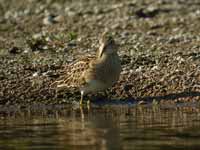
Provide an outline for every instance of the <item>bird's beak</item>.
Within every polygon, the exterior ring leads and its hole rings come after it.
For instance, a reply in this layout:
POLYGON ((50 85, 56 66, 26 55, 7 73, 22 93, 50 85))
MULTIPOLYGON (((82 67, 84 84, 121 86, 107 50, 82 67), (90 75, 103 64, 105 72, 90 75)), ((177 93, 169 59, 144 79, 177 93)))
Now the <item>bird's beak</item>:
POLYGON ((105 49, 105 44, 101 44, 100 48, 99 49, 99 58, 102 57, 103 54, 105 49))

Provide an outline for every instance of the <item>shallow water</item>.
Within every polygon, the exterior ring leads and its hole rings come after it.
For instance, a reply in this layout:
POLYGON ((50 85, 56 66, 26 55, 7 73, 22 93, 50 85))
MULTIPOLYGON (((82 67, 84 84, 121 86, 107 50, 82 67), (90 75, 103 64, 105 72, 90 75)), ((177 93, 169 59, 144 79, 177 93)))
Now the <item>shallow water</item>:
POLYGON ((141 105, 137 106, 131 105, 114 105, 94 106, 89 109, 85 106, 83 110, 79 108, 74 109, 69 105, 57 105, 53 106, 33 105, 35 106, 25 107, 11 106, 8 108, 0 108, 0 149, 4 150, 17 149, 23 150, 30 149, 66 149, 100 149, 104 150, 109 149, 128 149, 145 150, 143 149, 155 150, 196 149, 200 149, 200 113, 198 107, 181 105, 181 106, 172 107, 154 106, 141 105))

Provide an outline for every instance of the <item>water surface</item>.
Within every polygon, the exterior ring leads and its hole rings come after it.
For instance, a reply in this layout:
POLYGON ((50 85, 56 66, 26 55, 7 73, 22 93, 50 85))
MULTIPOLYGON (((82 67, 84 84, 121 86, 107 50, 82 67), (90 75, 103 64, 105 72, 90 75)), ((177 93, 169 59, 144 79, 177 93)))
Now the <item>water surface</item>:
POLYGON ((104 150, 109 149, 127 149, 142 150, 146 149, 159 150, 200 149, 200 115, 198 107, 181 105, 176 107, 148 106, 143 105, 139 106, 120 105, 94 106, 89 109, 85 107, 82 109, 78 108, 74 109, 69 105, 60 105, 52 106, 34 105, 36 106, 23 107, 11 106, 8 108, 0 108, 0 149, 4 150, 17 149, 23 150, 30 149, 61 149, 65 150, 76 149, 100 149, 104 150))

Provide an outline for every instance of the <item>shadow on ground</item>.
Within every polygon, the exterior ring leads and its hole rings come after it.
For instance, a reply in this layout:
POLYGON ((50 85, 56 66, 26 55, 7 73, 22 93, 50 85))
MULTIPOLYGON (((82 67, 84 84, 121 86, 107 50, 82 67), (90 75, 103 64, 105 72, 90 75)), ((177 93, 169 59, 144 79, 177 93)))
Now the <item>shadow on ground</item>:
POLYGON ((190 99, 197 98, 199 101, 200 97, 200 92, 192 91, 190 91, 188 92, 172 93, 167 95, 159 96, 153 96, 139 97, 133 98, 135 97, 130 97, 123 99, 118 100, 114 99, 98 98, 92 99, 92 103, 99 105, 126 105, 143 104, 150 104, 154 102, 154 101, 159 102, 164 100, 165 101, 170 100, 168 101, 173 101, 174 103, 178 102, 174 100, 178 100, 182 98, 192 100, 190 99))

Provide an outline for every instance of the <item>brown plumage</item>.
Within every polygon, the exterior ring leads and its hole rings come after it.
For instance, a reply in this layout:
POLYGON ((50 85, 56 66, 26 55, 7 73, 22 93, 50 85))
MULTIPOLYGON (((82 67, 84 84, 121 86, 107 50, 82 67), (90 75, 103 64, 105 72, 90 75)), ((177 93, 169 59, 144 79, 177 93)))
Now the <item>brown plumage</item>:
POLYGON ((62 78, 62 80, 57 81, 57 87, 59 88, 63 87, 68 88, 79 88, 81 92, 81 97, 80 104, 82 104, 83 96, 84 94, 91 93, 95 93, 99 91, 102 91, 112 86, 119 78, 119 77, 121 70, 121 66, 119 57, 117 53, 117 46, 115 43, 114 39, 106 33, 104 33, 100 41, 100 46, 96 57, 94 56, 87 56, 84 58, 78 60, 66 66, 65 74, 62 78))

